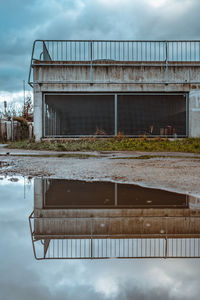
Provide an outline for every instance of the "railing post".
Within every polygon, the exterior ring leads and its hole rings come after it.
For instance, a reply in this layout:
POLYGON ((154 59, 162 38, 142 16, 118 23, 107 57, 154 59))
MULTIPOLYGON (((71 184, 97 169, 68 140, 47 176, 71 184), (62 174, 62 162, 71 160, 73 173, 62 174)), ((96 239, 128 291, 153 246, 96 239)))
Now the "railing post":
POLYGON ((90 244, 91 248, 90 250, 91 260, 93 257, 93 220, 91 217, 91 233, 90 244))
POLYGON ((165 232, 166 230, 165 235, 165 258, 169 257, 168 256, 168 217, 165 217, 165 232))
POLYGON ((33 83, 32 85, 31 80, 32 66, 33 60, 35 49, 35 45, 37 41, 36 40, 33 42, 32 51, 30 64, 28 77, 28 81, 29 85, 33 88, 34 84, 34 80, 33 79, 33 83))
POLYGON ((166 236, 165 241, 165 260, 168 256, 168 239, 166 236))

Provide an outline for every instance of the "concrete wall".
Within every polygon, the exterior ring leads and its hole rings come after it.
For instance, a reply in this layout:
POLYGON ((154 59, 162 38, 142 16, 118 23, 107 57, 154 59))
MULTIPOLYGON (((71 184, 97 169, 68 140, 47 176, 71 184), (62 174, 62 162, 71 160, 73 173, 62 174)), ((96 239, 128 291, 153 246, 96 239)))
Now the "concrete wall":
POLYGON ((181 64, 177 62, 169 63, 167 70, 164 63, 154 64, 153 62, 149 65, 138 63, 122 63, 118 66, 114 65, 110 62, 93 62, 92 72, 90 66, 82 66, 77 61, 75 66, 69 66, 70 62, 59 62, 42 62, 42 65, 37 64, 37 60, 34 69, 34 120, 35 128, 34 133, 37 141, 42 137, 42 93, 47 92, 184 92, 189 93, 189 137, 200 137, 200 118, 199 103, 200 79, 200 64, 196 62, 181 64))
POLYGON ((41 178, 35 178, 34 181, 34 209, 37 210, 37 209, 41 210, 43 207, 43 195, 44 197, 43 181, 42 182, 41 178))
POLYGON ((200 137, 200 90, 192 90, 194 91, 190 91, 189 96, 189 136, 194 137, 200 137))
POLYGON ((199 218, 195 217, 173 217, 149 217, 141 214, 139 217, 126 217, 112 218, 114 217, 96 219, 91 217, 80 219, 82 218, 77 218, 71 219, 67 216, 66 218, 59 218, 59 212, 57 218, 50 218, 46 219, 43 217, 36 219, 34 228, 35 232, 35 236, 40 235, 49 235, 47 236, 56 235, 85 236, 89 235, 96 236, 100 235, 109 236, 113 238, 120 236, 123 238, 134 236, 141 236, 153 237, 154 235, 161 236, 164 234, 175 237, 181 236, 182 237, 192 237, 194 234, 200 237, 199 218))

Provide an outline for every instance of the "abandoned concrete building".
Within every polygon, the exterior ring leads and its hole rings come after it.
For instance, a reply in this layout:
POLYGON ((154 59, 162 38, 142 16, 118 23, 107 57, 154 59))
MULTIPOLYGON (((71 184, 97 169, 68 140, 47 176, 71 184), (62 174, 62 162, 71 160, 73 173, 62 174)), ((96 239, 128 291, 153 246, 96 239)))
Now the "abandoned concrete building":
POLYGON ((34 133, 37 141, 43 138, 54 138, 92 136, 106 137, 122 134, 126 136, 137 137, 143 135, 152 137, 156 136, 179 137, 200 137, 200 41, 195 40, 175 41, 142 41, 74 40, 36 40, 33 45, 29 77, 29 84, 34 88, 34 133))

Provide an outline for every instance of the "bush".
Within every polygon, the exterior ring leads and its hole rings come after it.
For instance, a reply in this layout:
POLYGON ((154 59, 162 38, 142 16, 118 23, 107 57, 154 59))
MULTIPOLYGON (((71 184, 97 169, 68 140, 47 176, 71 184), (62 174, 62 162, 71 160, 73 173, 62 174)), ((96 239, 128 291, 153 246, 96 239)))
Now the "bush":
POLYGON ((22 140, 27 139, 29 135, 28 128, 28 124, 26 120, 27 119, 25 119, 22 117, 15 117, 17 116, 13 117, 14 122, 15 121, 18 121, 21 125, 20 131, 20 135, 22 140))

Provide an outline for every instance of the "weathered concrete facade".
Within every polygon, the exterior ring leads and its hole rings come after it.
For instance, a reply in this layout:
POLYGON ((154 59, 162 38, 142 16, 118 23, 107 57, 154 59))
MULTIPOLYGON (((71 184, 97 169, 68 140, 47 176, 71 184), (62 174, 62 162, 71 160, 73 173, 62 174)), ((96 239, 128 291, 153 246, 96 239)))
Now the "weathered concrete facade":
POLYGON ((117 62, 113 63, 105 61, 103 62, 93 62, 92 67, 92 75, 89 62, 83 65, 82 62, 76 62, 76 64, 69 62, 64 62, 42 61, 42 63, 35 61, 33 66, 34 68, 34 83, 40 87, 39 90, 43 92, 114 92, 112 91, 121 92, 188 92, 192 90, 200 89, 200 63, 186 63, 182 65, 175 62, 169 63, 167 71, 164 63, 153 63, 149 64, 134 62, 117 62))
POLYGON ((187 134, 191 137, 200 137, 200 61, 172 61, 168 60, 160 61, 146 61, 106 60, 102 59, 78 61, 71 60, 50 60, 50 55, 44 56, 44 60, 34 60, 32 65, 33 69, 34 103, 35 137, 38 140, 44 137, 43 124, 44 115, 43 110, 43 95, 46 93, 167 93, 183 93, 187 98, 187 106, 186 110, 188 125, 187 134))

